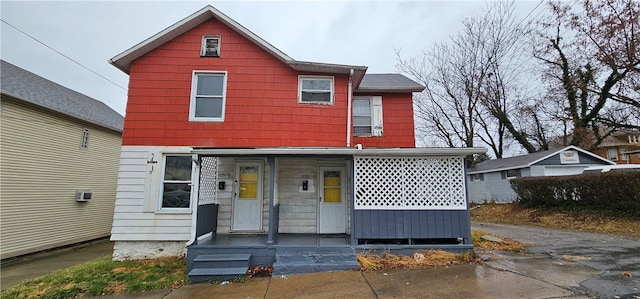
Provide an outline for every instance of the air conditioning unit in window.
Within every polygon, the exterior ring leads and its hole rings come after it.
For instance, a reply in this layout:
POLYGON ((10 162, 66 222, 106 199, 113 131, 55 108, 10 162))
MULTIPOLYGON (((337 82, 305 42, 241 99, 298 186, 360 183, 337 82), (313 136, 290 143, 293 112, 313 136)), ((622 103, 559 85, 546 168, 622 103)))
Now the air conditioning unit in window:
POLYGON ((86 202, 91 200, 92 196, 92 191, 86 190, 78 190, 76 194, 76 201, 79 202, 86 202))

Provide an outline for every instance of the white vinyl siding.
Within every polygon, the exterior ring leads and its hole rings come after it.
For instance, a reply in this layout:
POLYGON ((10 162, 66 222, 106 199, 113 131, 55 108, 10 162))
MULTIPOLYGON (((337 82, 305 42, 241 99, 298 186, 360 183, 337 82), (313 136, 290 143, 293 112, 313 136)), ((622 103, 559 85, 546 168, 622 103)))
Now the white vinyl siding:
POLYGON ((120 133, 64 116, 55 112, 3 98, 1 102, 0 133, 0 150, 2 162, 2 170, 0 174, 1 205, 0 214, 1 259, 89 240, 109 236, 113 216, 121 137, 120 133), (87 202, 75 202, 76 190, 93 190, 93 198, 87 202), (85 149, 79 147, 83 127, 91 130, 91 145, 85 149))
POLYGON ((187 213, 172 213, 159 210, 158 204, 160 195, 160 182, 162 170, 162 154, 182 154, 189 153, 191 149, 187 147, 123 146, 121 152, 115 210, 113 221, 111 240, 116 241, 186 241, 190 240, 193 216, 190 209, 187 213))

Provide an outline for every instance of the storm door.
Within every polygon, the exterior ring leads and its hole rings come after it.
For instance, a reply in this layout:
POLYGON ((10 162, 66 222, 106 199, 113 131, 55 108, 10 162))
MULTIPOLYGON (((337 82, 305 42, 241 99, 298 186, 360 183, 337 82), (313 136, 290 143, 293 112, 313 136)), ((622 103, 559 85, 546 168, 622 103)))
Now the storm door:
POLYGON ((243 162, 235 164, 235 172, 232 225, 232 231, 260 231, 262 228, 262 210, 263 205, 262 192, 262 188, 263 164, 258 162, 243 162))
POLYGON ((319 212, 318 232, 330 234, 335 233, 346 233, 346 194, 345 190, 346 184, 345 171, 344 167, 320 167, 320 175, 318 192, 319 212))

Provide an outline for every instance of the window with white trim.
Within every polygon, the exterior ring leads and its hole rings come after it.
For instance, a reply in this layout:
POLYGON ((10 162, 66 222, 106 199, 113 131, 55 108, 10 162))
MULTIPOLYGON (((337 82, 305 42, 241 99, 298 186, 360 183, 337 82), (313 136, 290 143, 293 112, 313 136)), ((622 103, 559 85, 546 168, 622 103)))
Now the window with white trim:
POLYGON ((354 136, 364 137, 371 136, 383 136, 382 96, 358 96, 353 98, 353 128, 354 136))
POLYGON ((310 103, 333 104, 334 100, 334 82, 333 77, 323 77, 301 76, 299 78, 299 82, 298 103, 310 103))
POLYGON ((628 139, 629 143, 635 144, 640 143, 640 136, 636 135, 628 135, 628 139))
POLYGON ((471 176, 471 181, 484 181, 484 174, 482 173, 478 174, 473 174, 469 175, 471 176))
POLYGON ((622 161, 629 161, 629 154, 627 154, 627 148, 620 148, 621 158, 622 161))
POLYGON ((618 153, 617 148, 613 147, 607 149, 607 156, 609 160, 613 161, 617 161, 618 159, 618 153))
POLYGON ((201 53, 201 57, 219 57, 220 55, 220 43, 221 39, 219 35, 204 35, 202 39, 201 53))
POLYGON ((163 169, 161 181, 162 183, 160 199, 160 203, 159 205, 161 209, 189 209, 191 200, 192 172, 192 155, 165 155, 163 162, 163 169))
POLYGON ((83 128, 80 147, 82 149, 87 149, 88 147, 90 133, 89 129, 85 128, 83 128))
POLYGON ((194 121, 223 121, 224 117, 226 97, 226 91, 227 73, 214 71, 194 71, 193 75, 191 97, 189 120, 194 121))
POLYGON ((501 174, 501 178, 504 179, 511 179, 519 177, 521 177, 521 170, 519 169, 509 169, 511 170, 502 171, 501 174))

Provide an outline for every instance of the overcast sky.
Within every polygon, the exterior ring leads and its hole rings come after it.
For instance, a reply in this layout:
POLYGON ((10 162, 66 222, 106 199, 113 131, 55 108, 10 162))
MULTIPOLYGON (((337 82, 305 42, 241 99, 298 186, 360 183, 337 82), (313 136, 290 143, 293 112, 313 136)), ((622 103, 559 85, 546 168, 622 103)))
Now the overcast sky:
MULTIPOLYGON (((402 56, 418 58, 436 42, 444 40, 461 29, 461 22, 466 17, 480 15, 486 5, 484 1, 318 1, 314 2, 270 1, 221 1, 203 2, 199 1, 179 2, 160 1, 144 2, 120 1, 76 1, 62 2, 8 1, 2 0, 0 4, 1 24, 1 43, 0 56, 3 60, 105 103, 121 114, 125 113, 128 76, 108 63, 109 59, 204 7, 210 4, 296 60, 369 66, 368 73, 383 73, 396 72, 394 49, 401 49, 402 56), (5 21, 90 69, 85 69, 8 25, 5 21), (108 79, 101 78, 92 71, 108 79)), ((517 1, 517 11, 523 18, 533 11, 532 16, 544 9, 544 5, 537 6, 541 1, 517 1)))

